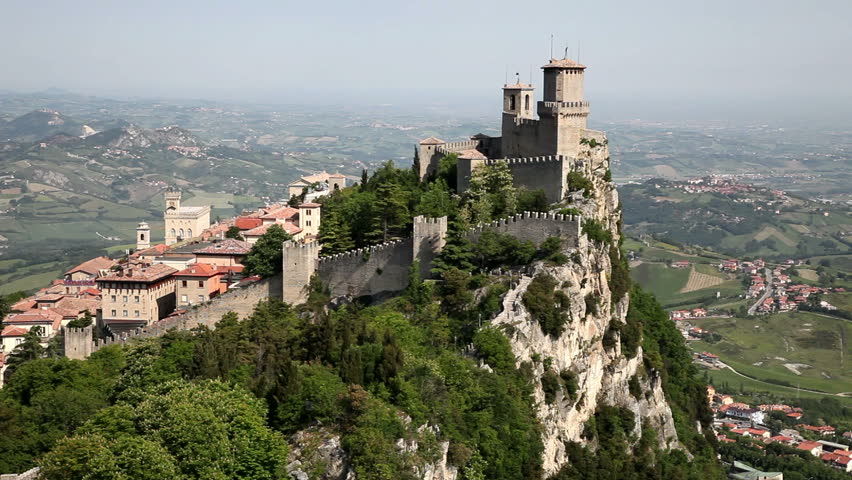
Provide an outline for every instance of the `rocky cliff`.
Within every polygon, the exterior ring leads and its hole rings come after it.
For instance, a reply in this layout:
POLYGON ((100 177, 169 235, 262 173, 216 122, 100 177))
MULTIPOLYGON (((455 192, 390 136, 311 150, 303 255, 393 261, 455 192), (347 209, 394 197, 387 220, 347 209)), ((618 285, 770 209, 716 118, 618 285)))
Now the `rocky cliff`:
POLYGON ((595 220, 613 237, 611 242, 595 241, 586 234, 581 235, 578 246, 568 252, 572 260, 561 266, 536 265, 532 275, 521 277, 504 299, 502 313, 491 322, 506 332, 519 365, 527 361, 533 365, 537 381, 535 398, 538 403, 538 415, 543 427, 544 454, 543 465, 547 475, 555 473, 566 461, 565 442, 574 441, 584 443, 583 432, 585 424, 601 405, 622 406, 632 411, 636 419, 634 432, 639 439, 644 424, 657 432, 659 445, 671 448, 679 447, 671 411, 666 401, 659 372, 647 371, 643 365, 641 348, 629 358, 623 352, 615 330, 611 330, 611 326, 625 323, 630 297, 625 295, 613 302, 611 286, 616 249, 610 247, 618 243, 621 210, 615 185, 610 181, 608 148, 605 138, 586 145, 579 158, 587 160, 580 171, 594 186, 585 195, 582 191, 572 192, 569 207, 579 210, 585 221, 595 220), (568 311, 569 323, 561 334, 556 336, 545 333, 524 305, 523 297, 536 275, 551 276, 571 302, 568 311), (546 401, 542 382, 547 370, 554 372, 572 372, 577 382, 577 392, 572 397, 560 391, 550 403, 546 401))

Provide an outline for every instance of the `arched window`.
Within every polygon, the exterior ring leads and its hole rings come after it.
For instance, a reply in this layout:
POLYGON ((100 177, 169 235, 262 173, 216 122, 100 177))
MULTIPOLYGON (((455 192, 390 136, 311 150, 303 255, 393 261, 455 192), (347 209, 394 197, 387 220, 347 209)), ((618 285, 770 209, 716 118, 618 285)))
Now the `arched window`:
POLYGON ((525 97, 525 110, 528 111, 529 111, 530 107, 530 98, 529 94, 526 94, 525 97))
POLYGON ((184 238, 184 230, 181 228, 179 231, 179 236, 180 238, 184 238))
POLYGON ((176 232, 174 228, 173 227, 170 231, 170 237, 174 238, 176 236, 176 232))
POLYGON ((187 238, 192 238, 193 234, 192 236, 192 231, 193 230, 189 229, 187 231, 187 238))
POLYGON ((516 98, 514 94, 510 96, 510 110, 515 110, 516 108, 516 98))
POLYGON ((143 241, 145 240, 145 235, 146 234, 142 233, 140 235, 140 240, 143 241))

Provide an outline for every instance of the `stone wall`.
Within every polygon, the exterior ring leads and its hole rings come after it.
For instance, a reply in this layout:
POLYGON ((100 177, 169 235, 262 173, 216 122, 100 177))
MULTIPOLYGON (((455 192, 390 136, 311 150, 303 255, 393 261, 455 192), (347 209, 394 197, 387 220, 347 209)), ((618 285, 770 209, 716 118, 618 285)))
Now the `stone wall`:
POLYGON ((500 233, 512 235, 522 241, 529 241, 538 246, 548 237, 555 236, 563 238, 563 248, 576 248, 581 230, 581 217, 577 215, 567 215, 533 212, 526 212, 486 224, 479 225, 468 232, 467 237, 471 242, 476 242, 484 230, 493 230, 500 233))
POLYGON ((358 249, 319 259, 317 266, 317 272, 321 281, 330 289, 332 297, 347 297, 354 298, 366 295, 374 295, 402 290, 407 286, 408 270, 413 261, 413 240, 409 238, 365 248, 358 249))
MULTIPOLYGON (((549 202, 555 203, 563 199, 564 191, 563 164, 572 160, 559 156, 544 156, 540 157, 509 159, 505 160, 513 176, 513 186, 518 187, 523 187, 529 190, 542 189, 545 193, 549 202)), ((487 165, 495 161, 486 161, 487 165)))

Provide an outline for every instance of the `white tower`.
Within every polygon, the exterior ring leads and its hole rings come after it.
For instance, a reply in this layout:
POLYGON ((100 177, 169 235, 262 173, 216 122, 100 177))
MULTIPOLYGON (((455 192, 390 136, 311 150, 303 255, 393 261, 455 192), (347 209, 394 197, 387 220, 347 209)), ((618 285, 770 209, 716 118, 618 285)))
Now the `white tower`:
POLYGON ((141 221, 136 229, 136 250, 138 251, 150 248, 150 227, 145 221, 141 221))

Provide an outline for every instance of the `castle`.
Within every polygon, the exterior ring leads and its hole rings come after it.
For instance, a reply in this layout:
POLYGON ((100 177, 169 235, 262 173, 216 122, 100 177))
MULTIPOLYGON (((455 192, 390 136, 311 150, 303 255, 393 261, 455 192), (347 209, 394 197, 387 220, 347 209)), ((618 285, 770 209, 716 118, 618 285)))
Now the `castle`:
MULTIPOLYGON (((589 103, 584 100, 584 74, 586 67, 570 59, 552 59, 543 66, 543 99, 535 103, 535 88, 530 84, 515 83, 503 85, 502 135, 496 138, 479 133, 466 141, 449 143, 433 137, 420 141, 415 150, 415 168, 422 181, 434 174, 442 157, 453 154, 458 156, 457 187, 459 193, 467 189, 473 171, 481 166, 501 160, 507 163, 513 175, 515 186, 543 190, 551 203, 561 201, 567 192, 567 173, 584 167, 583 163, 591 160, 587 154, 587 146, 605 143, 605 136, 602 132, 586 129, 586 123, 589 112, 589 103), (536 105, 537 119, 531 108, 536 105)), ((591 165, 592 170, 600 165, 591 165)))

